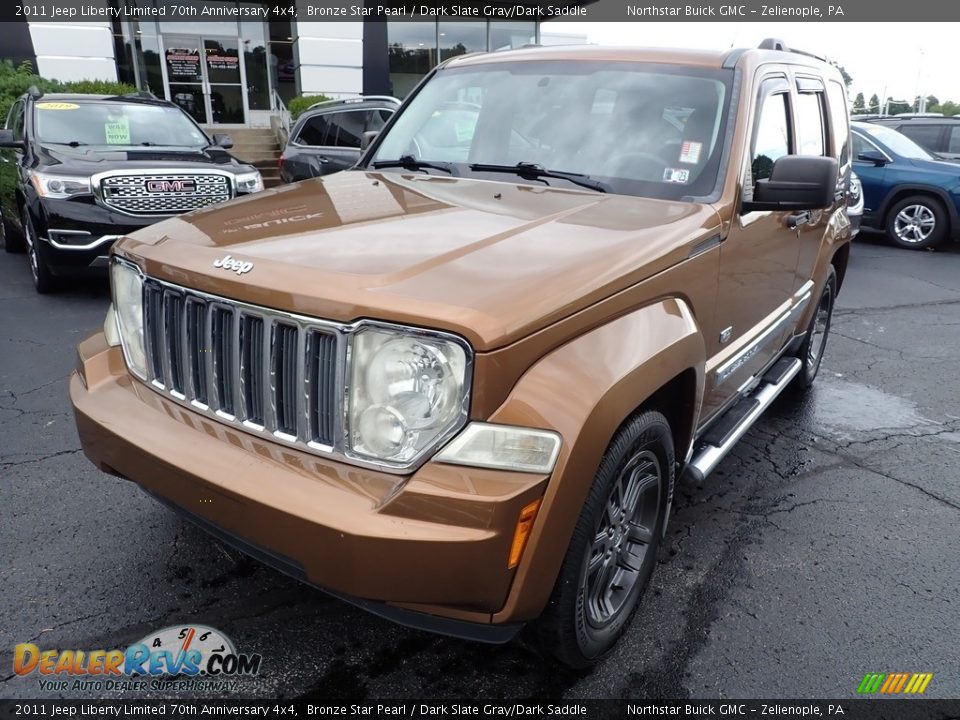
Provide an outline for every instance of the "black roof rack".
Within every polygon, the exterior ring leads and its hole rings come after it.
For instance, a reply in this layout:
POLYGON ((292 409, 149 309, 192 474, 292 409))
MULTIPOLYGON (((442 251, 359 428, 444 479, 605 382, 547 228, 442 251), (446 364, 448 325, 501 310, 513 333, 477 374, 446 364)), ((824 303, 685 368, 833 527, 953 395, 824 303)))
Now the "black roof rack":
POLYGON ((826 58, 812 53, 800 50, 789 48, 783 40, 775 38, 766 38, 759 44, 758 49, 780 51, 785 52, 789 52, 814 58, 826 62, 826 58))

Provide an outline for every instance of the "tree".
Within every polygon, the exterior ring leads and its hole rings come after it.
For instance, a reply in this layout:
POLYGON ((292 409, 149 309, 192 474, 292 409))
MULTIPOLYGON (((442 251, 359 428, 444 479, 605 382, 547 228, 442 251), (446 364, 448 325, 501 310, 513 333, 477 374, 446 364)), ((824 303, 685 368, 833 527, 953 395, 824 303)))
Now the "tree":
POLYGON ((939 112, 942 112, 946 116, 952 116, 960 114, 960 104, 952 101, 945 101, 940 105, 939 112))
POLYGON ((912 112, 912 107, 908 102, 895 100, 889 96, 886 103, 887 107, 887 114, 891 115, 895 115, 912 112))
POLYGON ((853 103, 852 110, 853 114, 862 114, 866 112, 864 94, 861 92, 856 95, 853 103))
POLYGON ((941 112, 939 99, 933 95, 928 95, 926 99, 926 112, 941 112))
POLYGON ((870 99, 869 105, 865 108, 867 112, 872 113, 878 113, 881 111, 880 102, 879 98, 877 94, 873 94, 870 99))
POLYGON ((845 86, 849 89, 850 85, 852 84, 853 80, 852 76, 847 72, 843 66, 838 63, 834 61, 830 61, 830 64, 834 65, 839 71, 843 79, 845 86))

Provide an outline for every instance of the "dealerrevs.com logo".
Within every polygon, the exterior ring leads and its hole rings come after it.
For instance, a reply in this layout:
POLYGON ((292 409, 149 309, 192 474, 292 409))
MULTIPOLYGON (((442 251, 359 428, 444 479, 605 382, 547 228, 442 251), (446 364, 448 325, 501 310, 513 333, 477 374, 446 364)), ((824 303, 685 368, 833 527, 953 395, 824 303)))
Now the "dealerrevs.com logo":
POLYGON ((33 643, 18 644, 14 650, 14 673, 19 676, 37 675, 41 690, 59 691, 72 690, 119 691, 163 690, 168 691, 235 691, 240 685, 239 679, 259 674, 262 657, 258 654, 238 653, 233 643, 226 635, 212 627, 200 625, 167 627, 146 637, 124 649, 80 650, 41 649, 33 643))

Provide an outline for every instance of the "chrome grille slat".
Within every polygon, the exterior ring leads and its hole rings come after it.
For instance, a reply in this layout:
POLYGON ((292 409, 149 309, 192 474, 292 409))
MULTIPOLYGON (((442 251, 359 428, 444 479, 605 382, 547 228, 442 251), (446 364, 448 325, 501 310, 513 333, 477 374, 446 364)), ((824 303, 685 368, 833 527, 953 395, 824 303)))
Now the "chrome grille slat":
POLYGON ((132 215, 171 215, 197 209, 216 203, 231 199, 233 195, 233 181, 228 175, 215 172, 205 173, 146 173, 108 174, 99 177, 98 193, 102 203, 121 212, 132 215), (150 184, 170 187, 160 190, 150 190, 150 184), (190 189, 176 189, 184 184, 190 189))
POLYGON ((152 385, 170 396, 230 424, 312 452, 334 452, 343 404, 338 388, 342 381, 339 370, 343 349, 338 330, 325 323, 222 299, 149 278, 145 280, 144 318, 152 385))

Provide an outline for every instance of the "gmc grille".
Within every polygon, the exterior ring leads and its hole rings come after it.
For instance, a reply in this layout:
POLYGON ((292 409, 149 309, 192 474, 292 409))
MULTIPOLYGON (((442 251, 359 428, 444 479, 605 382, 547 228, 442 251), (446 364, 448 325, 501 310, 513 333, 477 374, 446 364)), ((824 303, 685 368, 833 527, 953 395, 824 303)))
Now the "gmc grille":
POLYGON ((179 214, 231 199, 233 195, 233 184, 230 176, 218 173, 178 174, 145 173, 109 175, 100 179, 99 194, 103 204, 126 214, 147 216, 179 214))
POLYGON ((343 384, 338 372, 343 351, 343 335, 334 325, 212 296, 148 278, 144 285, 144 328, 149 368, 148 379, 154 387, 177 401, 240 428, 311 452, 328 453, 337 443, 343 384))

